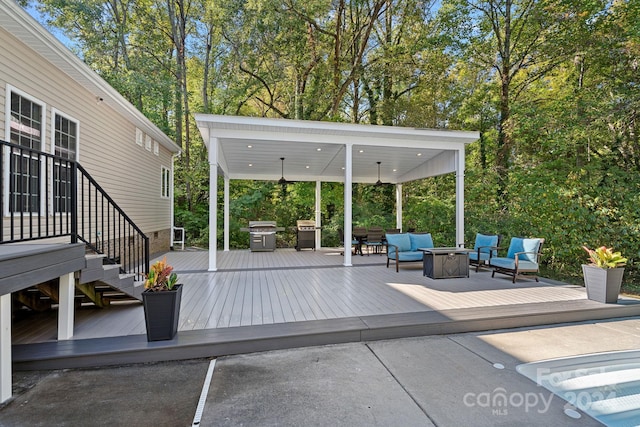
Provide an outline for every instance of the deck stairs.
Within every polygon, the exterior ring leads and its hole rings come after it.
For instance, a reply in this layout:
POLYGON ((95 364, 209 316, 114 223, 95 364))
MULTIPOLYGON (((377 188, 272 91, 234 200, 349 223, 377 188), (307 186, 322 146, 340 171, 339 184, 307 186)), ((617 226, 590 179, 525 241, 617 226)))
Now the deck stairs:
MULTIPOLYGON (((99 254, 85 254, 86 267, 76 273, 76 306, 92 304, 102 308, 109 306, 114 301, 142 301, 143 281, 136 281, 133 274, 120 274, 120 265, 104 263, 105 255, 99 254)), ((45 311, 51 309, 52 305, 58 303, 59 288, 57 280, 53 280, 13 293, 16 301, 34 311, 45 311)))

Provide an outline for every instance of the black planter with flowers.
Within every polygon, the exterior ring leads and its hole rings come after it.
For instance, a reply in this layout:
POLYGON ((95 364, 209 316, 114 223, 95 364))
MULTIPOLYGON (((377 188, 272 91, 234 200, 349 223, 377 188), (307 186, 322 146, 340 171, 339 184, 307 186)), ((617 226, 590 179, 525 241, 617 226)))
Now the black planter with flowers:
POLYGON ((147 341, 169 340, 173 339, 177 332, 180 308, 182 289, 182 284, 177 284, 171 290, 156 292, 145 290, 142 294, 144 309, 147 334, 147 341))
POLYGON ((177 275, 172 273, 173 267, 166 265, 166 258, 153 264, 145 282, 145 290, 142 294, 144 308, 147 337, 148 341, 170 340, 174 338, 177 332, 179 318, 181 299, 183 285, 176 283, 177 279, 177 275))

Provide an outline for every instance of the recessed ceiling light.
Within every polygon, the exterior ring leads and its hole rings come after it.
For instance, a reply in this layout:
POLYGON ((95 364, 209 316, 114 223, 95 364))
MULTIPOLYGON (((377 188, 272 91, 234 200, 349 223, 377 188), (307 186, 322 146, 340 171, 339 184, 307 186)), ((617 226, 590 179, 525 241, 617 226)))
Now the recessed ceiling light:
POLYGON ((340 168, 343 170, 345 170, 345 167, 340 168))
POLYGON ((247 165, 250 167, 251 167, 254 165, 252 164, 247 165))
POLYGON ((323 150, 320 148, 315 149, 319 152, 323 150))
POLYGON ((308 165, 306 165, 306 169, 309 169, 311 167, 308 165))
POLYGON ((359 153, 364 153, 364 150, 359 150, 359 153))
POLYGON ((418 157, 422 156, 422 153, 417 153, 417 155, 418 157))
POLYGON ((247 149, 248 147, 249 149, 254 147, 251 145, 247 145, 247 149))
POLYGON ((393 169, 393 172, 397 172, 397 169, 393 169))

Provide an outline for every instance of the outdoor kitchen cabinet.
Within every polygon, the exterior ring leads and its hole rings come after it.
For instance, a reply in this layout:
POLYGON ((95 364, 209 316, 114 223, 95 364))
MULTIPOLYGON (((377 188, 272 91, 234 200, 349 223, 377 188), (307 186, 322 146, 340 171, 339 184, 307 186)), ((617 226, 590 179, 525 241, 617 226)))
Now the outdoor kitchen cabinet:
POLYGON ((283 228, 277 226, 275 221, 249 221, 249 228, 242 228, 239 230, 249 232, 250 246, 250 250, 253 252, 257 252, 274 251, 276 247, 276 232, 285 230, 283 228))

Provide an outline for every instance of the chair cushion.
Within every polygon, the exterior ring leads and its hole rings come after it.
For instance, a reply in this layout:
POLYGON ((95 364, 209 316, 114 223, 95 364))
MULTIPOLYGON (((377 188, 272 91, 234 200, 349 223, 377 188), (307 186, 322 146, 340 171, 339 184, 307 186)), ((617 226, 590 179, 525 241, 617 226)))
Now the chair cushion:
MULTIPOLYGON (((470 252, 469 255, 469 259, 473 261, 478 261, 478 253, 476 252, 470 252)), ((479 260, 481 261, 485 261, 489 259, 489 254, 487 253, 482 252, 481 251, 479 260)))
MULTIPOLYGON (((422 261, 423 259, 423 252, 403 251, 405 252, 399 252, 398 255, 398 261, 422 261)), ((390 259, 395 260, 396 256, 395 252, 391 252, 387 255, 390 259)))
POLYGON ((432 237, 430 233, 424 234, 415 234, 409 233, 410 241, 410 251, 417 251, 418 248, 434 248, 432 237))
POLYGON ((399 253, 399 261, 421 261, 423 258, 423 252, 403 252, 399 253))
MULTIPOLYGON (((388 244, 398 246, 398 251, 402 252, 411 250, 411 240, 408 234, 404 233, 400 234, 390 234, 386 236, 388 244)), ((390 247, 390 252, 394 252, 396 248, 390 247)))
POLYGON ((536 254, 539 250, 541 239, 520 238, 514 237, 511 241, 508 251, 507 258, 514 259, 517 252, 529 252, 527 253, 521 254, 518 256, 520 260, 528 261, 535 264, 537 261, 537 256, 536 254))
MULTIPOLYGON (((513 258, 497 257, 499 258, 491 258, 489 262, 491 266, 502 268, 510 270, 515 270, 515 259, 513 258)), ((519 272, 538 272, 538 264, 534 262, 519 260, 518 264, 518 268, 519 272)))
MULTIPOLYGON (((498 243, 498 235, 486 235, 478 233, 476 236, 476 240, 475 242, 474 249, 477 253, 478 248, 480 248, 481 253, 487 253, 487 254, 491 251, 488 247, 496 247, 498 243)), ((495 249, 493 252, 493 256, 497 256, 497 252, 495 249)))

